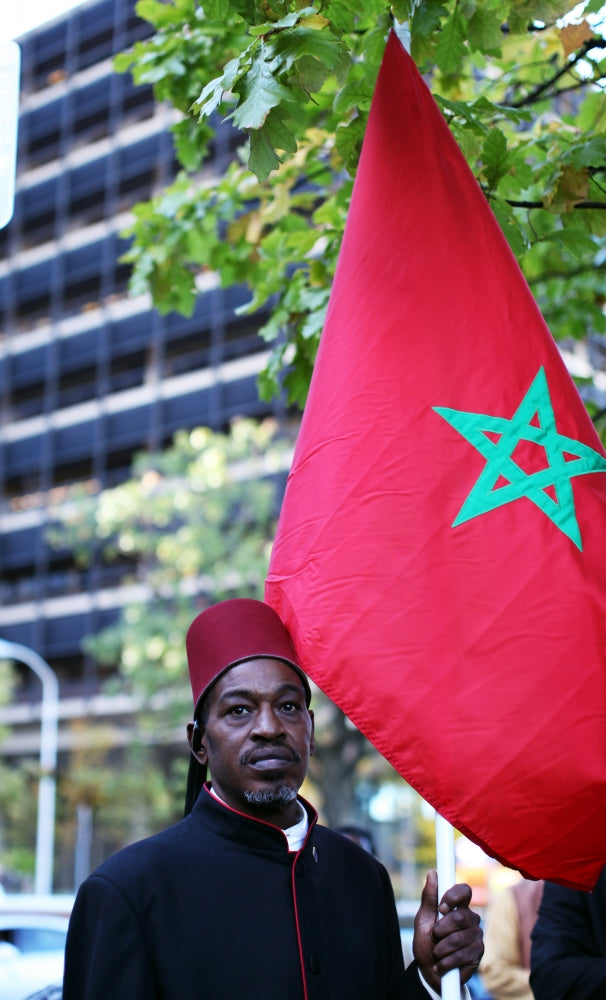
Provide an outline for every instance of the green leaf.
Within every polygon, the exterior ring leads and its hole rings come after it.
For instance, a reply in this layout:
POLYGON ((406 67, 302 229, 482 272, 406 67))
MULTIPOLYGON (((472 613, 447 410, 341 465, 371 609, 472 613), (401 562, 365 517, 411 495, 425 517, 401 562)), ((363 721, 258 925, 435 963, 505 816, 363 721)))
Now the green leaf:
POLYGON ((124 52, 116 55, 113 60, 113 66, 117 73, 125 73, 131 68, 135 57, 133 52, 124 52))
POLYGON ((526 33, 530 24, 537 22, 542 22, 546 24, 555 24, 558 18, 562 17, 569 12, 573 4, 568 0, 515 0, 511 6, 507 23, 511 33, 526 33))
POLYGON ((170 128, 173 134, 176 154, 181 166, 188 171, 194 171, 198 169, 207 153, 208 145, 214 133, 211 127, 204 122, 197 122, 187 117, 170 128))
POLYGON ((435 95, 436 103, 440 106, 448 122, 452 119, 461 119, 474 133, 483 135, 486 131, 486 127, 481 119, 476 112, 475 106, 470 106, 467 102, 461 101, 452 101, 447 99, 440 95, 435 95))
POLYGON ((208 263, 210 246, 210 242, 206 233, 197 227, 193 227, 187 235, 186 246, 188 257, 194 262, 198 264, 208 263))
POLYGON ((212 20, 224 20, 229 12, 230 6, 229 0, 204 0, 203 11, 205 18, 212 20))
POLYGON ((367 117, 365 114, 360 114, 347 125, 338 127, 336 133, 336 147, 350 173, 354 174, 357 165, 366 127, 367 117))
POLYGON ((267 134, 274 148, 290 153, 295 153, 297 149, 297 144, 296 139, 291 127, 287 116, 283 109, 273 108, 269 113, 263 127, 267 134))
POLYGON ((519 259, 526 250, 528 246, 527 242, 511 207, 501 200, 492 200, 491 207, 508 242, 513 252, 519 259))
POLYGON ((270 371, 268 366, 257 375, 257 389, 260 400, 268 403, 275 399, 279 394, 279 383, 274 373, 270 371))
POLYGON ((274 51, 283 58, 288 58, 289 64, 303 56, 308 56, 319 62, 332 71, 338 77, 348 70, 351 62, 350 55, 342 42, 327 30, 318 31, 300 26, 290 31, 281 33, 274 41, 274 51))
POLYGON ((244 100, 238 104, 233 114, 233 120, 236 127, 244 129, 259 129, 264 122, 270 110, 284 100, 288 100, 292 98, 291 92, 274 76, 274 65, 265 59, 265 46, 257 49, 250 69, 243 79, 242 91, 245 95, 244 100))
POLYGON ((278 108, 273 108, 269 113, 262 127, 250 132, 250 152, 248 165, 260 181, 265 179, 272 170, 278 167, 281 161, 275 150, 280 149, 287 152, 294 153, 297 148, 296 140, 290 127, 286 124, 285 115, 278 108))
POLYGON ((250 149, 248 161, 249 168, 257 177, 259 181, 264 181, 272 171, 278 167, 281 161, 275 150, 269 137, 264 127, 250 132, 250 149))
MULTIPOLYGON (((385 49, 385 44, 387 33, 390 27, 390 23, 386 18, 382 18, 376 28, 367 32, 364 40, 363 53, 366 67, 379 66, 385 49)), ((374 72, 370 74, 374 85, 378 73, 374 72)))
POLYGON ((500 55, 503 41, 502 20, 499 11, 493 11, 479 4, 468 21, 468 34, 469 44, 472 50, 483 52, 492 55, 500 55))
POLYGON ((354 66, 351 80, 342 87, 338 92, 333 103, 333 109, 340 117, 346 117, 351 110, 362 108, 369 109, 373 94, 373 87, 366 77, 360 78, 359 74, 355 73, 356 68, 354 66))
POLYGON ((581 144, 574 149, 572 153, 572 161, 575 167, 580 168, 587 167, 602 168, 606 162, 606 135, 602 136, 596 136, 588 141, 581 144))
POLYGON ((174 25, 176 21, 180 20, 180 14, 172 3, 160 2, 160 0, 138 0, 136 7, 136 15, 152 24, 158 29, 174 25))
POLYGON ((394 17, 401 23, 410 20, 419 4, 414 0, 396 0, 391 6, 394 17))
POLYGON ((412 20, 411 27, 411 32, 413 36, 430 37, 439 29, 442 19, 447 16, 447 9, 442 0, 428 0, 428 2, 423 2, 416 7, 412 20))
MULTIPOLYGON (((527 189, 532 185, 533 173, 525 158, 525 149, 523 145, 518 147, 513 147, 509 149, 510 164, 508 178, 502 180, 504 184, 511 179, 512 189, 517 192, 527 189)), ((506 194, 502 188, 501 194, 506 194)))
POLYGON ((186 74, 186 68, 183 62, 175 55, 162 60, 155 60, 149 59, 140 61, 136 70, 137 78, 137 82, 154 85, 162 81, 167 77, 180 77, 186 74))
POLYGON ((580 259, 595 248, 593 241, 589 235, 577 229, 571 230, 564 228, 556 237, 559 243, 572 254, 575 258, 580 259))
POLYGON ((483 174, 491 192, 496 187, 500 179, 508 172, 510 165, 510 159, 508 154, 506 138, 501 130, 495 126, 489 129, 482 147, 483 174))
POLYGON ((503 118, 517 125, 532 121, 531 111, 523 108, 512 108, 500 103, 493 104, 485 98, 480 98, 472 104, 474 110, 488 119, 503 118))
POLYGON ((155 270, 150 283, 154 303, 161 313, 165 315, 172 310, 187 316, 192 316, 197 297, 197 289, 192 275, 183 269, 173 270, 169 269, 155 270))
POLYGON ((292 28, 305 18, 316 14, 316 7, 307 7, 288 14, 276 21, 267 22, 250 29, 250 34, 254 36, 259 35, 265 35, 270 32, 280 31, 286 28, 292 28))
POLYGON ((216 110, 222 101, 224 93, 231 90, 242 71, 241 66, 242 58, 238 57, 229 61, 225 66, 221 76, 210 81, 203 89, 200 95, 192 105, 192 110, 198 113, 200 117, 209 116, 216 110))
POLYGON ((593 131, 595 124, 601 120, 606 122, 606 94, 603 90, 599 91, 597 90, 587 94, 580 108, 577 123, 579 128, 583 131, 593 131))
POLYGON ((256 15, 257 9, 257 5, 254 0, 229 0, 229 6, 250 25, 255 24, 257 20, 256 15))
POLYGON ((301 336, 307 340, 319 337, 324 325, 327 310, 330 291, 327 289, 323 289, 316 293, 313 300, 311 291, 306 297, 305 306, 309 313, 301 328, 301 336))
POLYGON ((298 406, 303 409, 307 399, 313 366, 314 357, 309 358, 301 353, 297 367, 291 367, 288 371, 284 379, 284 386, 287 392, 290 402, 298 406))
POLYGON ((296 61, 296 69, 302 89, 308 94, 313 94, 319 92, 330 74, 330 69, 315 58, 309 55, 304 55, 296 61))
POLYGON ((461 15, 456 10, 445 23, 439 36, 436 48, 436 59, 442 73, 448 76, 458 74, 465 56, 465 45, 466 27, 465 22, 461 15))
POLYGON ((354 5, 350 0, 330 0, 327 6, 323 8, 323 12, 329 19, 333 27, 340 32, 347 32, 353 30, 356 17, 356 13, 354 5))

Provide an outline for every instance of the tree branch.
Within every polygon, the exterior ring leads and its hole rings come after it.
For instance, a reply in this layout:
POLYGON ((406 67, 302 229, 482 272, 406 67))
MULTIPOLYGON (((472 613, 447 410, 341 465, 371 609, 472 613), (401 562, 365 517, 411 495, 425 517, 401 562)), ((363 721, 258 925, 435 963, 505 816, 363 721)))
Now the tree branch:
MULTIPOLYGON (((505 199, 506 203, 512 207, 531 209, 541 209, 545 208, 544 203, 540 201, 518 201, 510 199, 505 199)), ((574 209, 591 209, 606 210, 606 201, 583 201, 573 205, 574 209)))
MULTIPOLYGON (((586 57, 588 52, 595 48, 606 48, 606 39, 602 39, 595 36, 591 39, 588 39, 581 47, 570 62, 568 62, 562 67, 549 79, 540 84, 523 98, 510 104, 511 108, 520 108, 535 103, 542 97, 545 92, 567 73, 572 71, 579 62, 586 57)), ((567 91, 561 90, 558 94, 564 93, 567 91)), ((579 86, 584 84, 576 84, 575 89, 579 86)), ((587 84, 595 81, 587 80, 587 84)))

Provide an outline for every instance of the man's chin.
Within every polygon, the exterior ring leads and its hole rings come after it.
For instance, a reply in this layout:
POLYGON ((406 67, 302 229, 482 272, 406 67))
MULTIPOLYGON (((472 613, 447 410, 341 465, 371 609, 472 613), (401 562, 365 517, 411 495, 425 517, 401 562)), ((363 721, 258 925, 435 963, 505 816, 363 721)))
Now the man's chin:
POLYGON ((254 806, 258 808, 279 806, 288 804, 296 800, 297 796, 297 789, 293 785, 282 782, 265 788, 244 791, 244 798, 249 806, 254 806))

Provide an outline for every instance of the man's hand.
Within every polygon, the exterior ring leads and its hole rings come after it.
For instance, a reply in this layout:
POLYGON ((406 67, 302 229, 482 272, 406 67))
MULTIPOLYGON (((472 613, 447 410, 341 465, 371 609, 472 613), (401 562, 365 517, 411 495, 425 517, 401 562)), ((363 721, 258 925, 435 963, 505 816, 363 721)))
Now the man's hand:
POLYGON ((461 984, 467 982, 479 965, 484 949, 479 915, 470 910, 471 888, 465 884, 457 884, 446 891, 438 907, 438 880, 436 871, 428 871, 421 898, 421 905, 415 917, 413 945, 413 953, 424 979, 436 992, 441 993, 441 977, 452 969, 459 968, 461 984))

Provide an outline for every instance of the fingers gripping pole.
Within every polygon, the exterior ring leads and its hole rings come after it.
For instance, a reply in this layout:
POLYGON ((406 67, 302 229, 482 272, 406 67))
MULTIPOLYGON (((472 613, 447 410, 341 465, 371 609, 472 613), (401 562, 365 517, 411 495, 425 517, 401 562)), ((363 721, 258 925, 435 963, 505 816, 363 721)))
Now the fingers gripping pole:
MULTIPOLYGON (((438 881, 438 899, 440 900, 447 889, 455 884, 456 877, 454 828, 436 811, 435 818, 436 854, 438 881)), ((461 994, 459 969, 454 969, 443 976, 441 984, 441 992, 442 1000, 460 1000, 461 994)))

